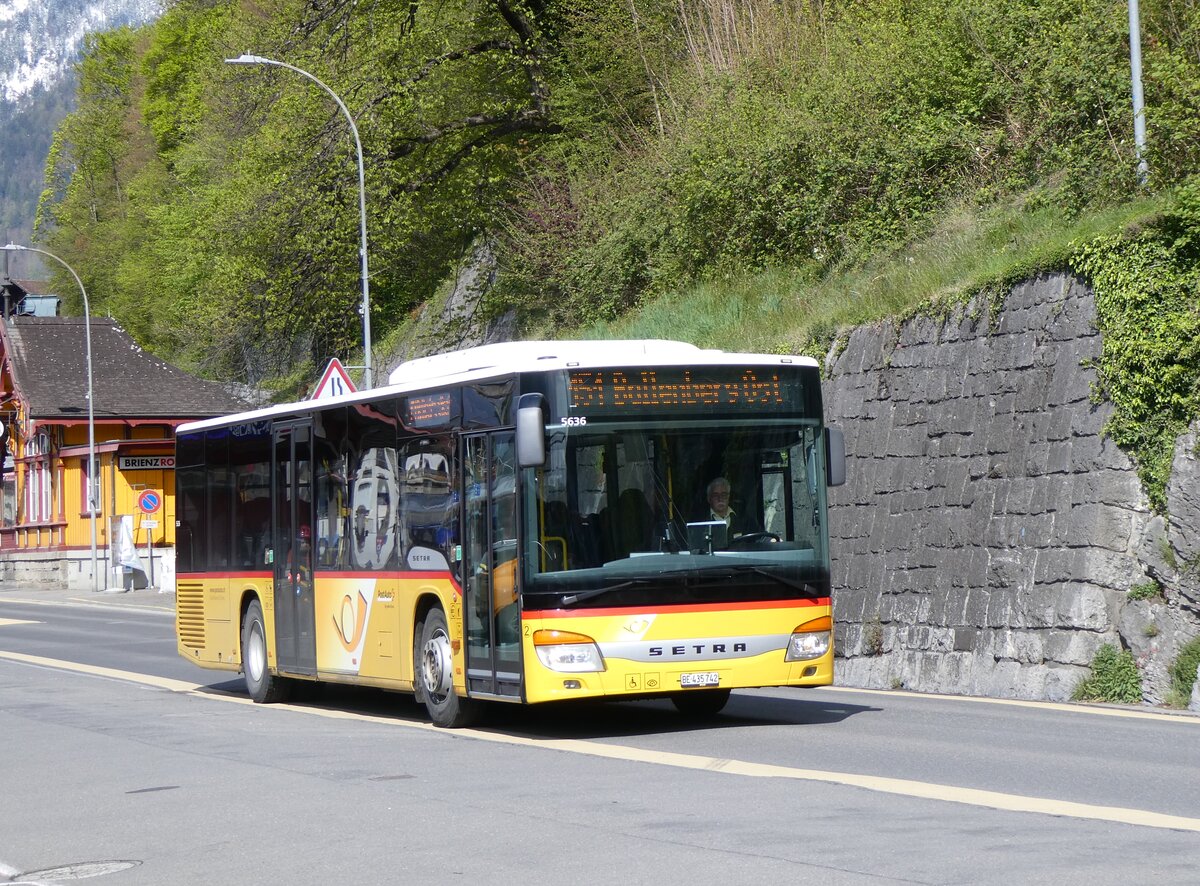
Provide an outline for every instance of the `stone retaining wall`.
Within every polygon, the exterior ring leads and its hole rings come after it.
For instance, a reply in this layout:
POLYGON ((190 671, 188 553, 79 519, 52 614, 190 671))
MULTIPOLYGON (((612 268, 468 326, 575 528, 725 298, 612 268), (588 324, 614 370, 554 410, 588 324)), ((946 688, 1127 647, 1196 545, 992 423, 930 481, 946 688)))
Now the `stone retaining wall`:
POLYGON ((846 432, 849 482, 833 492, 831 517, 839 684, 1051 700, 1067 699, 1103 642, 1132 648, 1143 670, 1147 701, 1160 701, 1176 647, 1199 633, 1200 494, 1194 440, 1181 439, 1169 499, 1172 521, 1152 515, 1130 459, 1101 433, 1111 408, 1090 399, 1095 374, 1088 364, 1101 353, 1091 289, 1069 275, 1047 275, 1013 288, 994 317, 981 297, 940 319, 926 317, 859 328, 834 346, 827 360, 826 417, 846 432), (1128 591, 1153 577, 1163 586, 1163 597, 1130 603, 1128 591))

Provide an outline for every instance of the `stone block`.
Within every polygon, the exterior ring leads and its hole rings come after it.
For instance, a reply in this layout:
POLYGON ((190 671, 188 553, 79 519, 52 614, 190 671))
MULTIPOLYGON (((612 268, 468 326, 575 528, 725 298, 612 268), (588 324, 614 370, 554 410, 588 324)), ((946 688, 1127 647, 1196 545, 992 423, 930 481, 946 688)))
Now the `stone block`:
POLYGON ((1092 385, 1095 379, 1095 371, 1082 365, 1084 360, 1094 357, 1092 349, 1076 340, 1072 340, 1061 345, 1049 383, 1046 400, 1048 408, 1057 408, 1085 402, 1090 398, 1092 385))
POLYGON ((1043 468, 1043 473, 1052 474, 1065 474, 1071 472, 1073 459, 1072 446, 1069 440, 1046 441, 1046 453, 1043 468))
POLYGON ((968 463, 966 459, 958 458, 944 458, 939 460, 936 467, 939 473, 939 479, 944 490, 943 499, 947 505, 957 505, 961 504, 968 475, 968 463))
POLYGON ((1044 584, 1057 585, 1072 580, 1076 554, 1073 550, 1064 548, 1047 548, 1036 551, 1036 560, 1034 572, 1034 578, 1035 584, 1044 584))
POLYGON ((1045 679, 1043 687, 1043 697, 1046 701, 1055 702, 1065 702, 1071 700, 1075 689, 1079 682, 1088 676, 1088 668, 1067 666, 1049 665, 1045 669, 1045 679))
POLYGON ((1027 477, 1017 476, 1009 479, 1007 483, 1007 496, 1005 506, 1005 513, 1012 515, 1022 516, 1030 514, 1030 505, 1032 498, 1035 480, 1027 477))
POLYGON ((1026 449, 1022 469, 1023 474, 1028 477, 1039 477, 1051 472, 1048 468, 1050 453, 1050 443, 1036 442, 1028 445, 1026 449))
MULTIPOLYGON (((1013 594, 1014 605, 1011 617, 1003 624, 1016 628, 1047 628, 1055 626, 1057 621, 1055 596, 1049 593, 1046 586, 1031 586, 1016 589, 1013 594)), ((997 627, 1003 626, 997 623, 997 627)))
POLYGON ((972 652, 975 650, 979 631, 972 627, 957 627, 953 629, 953 650, 957 652, 972 652))
POLYGON ((1026 374, 1037 366, 1040 349, 1035 334, 1031 331, 1023 331, 1007 337, 1007 366, 1011 373, 1011 380, 1018 390, 1026 374))
POLYGON ((1074 581, 1058 587, 1053 597, 1054 614, 1053 621, 1056 626, 1078 630, 1101 631, 1109 629, 1114 621, 1113 617, 1116 607, 1116 593, 1094 586, 1074 581))
POLYGON ((1112 440, 1105 438, 1101 440, 1100 451, 1095 463, 1097 467, 1125 471, 1133 470, 1133 464, 1129 456, 1112 440))
POLYGON ((989 587, 988 594, 986 617, 982 624, 993 629, 1004 628, 1018 623, 1019 613, 1016 590, 1012 588, 996 587, 989 587))
MULTIPOLYGON (((894 425, 887 442, 886 454, 889 459, 902 459, 917 458, 925 455, 927 439, 923 423, 907 426, 894 425)), ((907 466, 908 471, 914 466, 907 466)))
POLYGON ((1119 552, 1096 547, 1073 550, 1071 576, 1076 581, 1083 582, 1104 589, 1125 593, 1133 586, 1143 580, 1144 574, 1142 566, 1134 555, 1124 552, 1119 552))
POLYGON ((1050 419, 1045 430, 1045 438, 1049 441, 1061 441, 1070 440, 1072 436, 1072 429, 1075 418, 1075 411, 1070 409, 1056 409, 1050 411, 1050 419))
MULTIPOLYGON (((983 590, 987 588, 988 563, 990 559, 990 552, 984 547, 977 545, 971 548, 969 572, 967 576, 969 588, 983 590)), ((971 622, 982 626, 987 622, 981 617, 979 620, 971 622)))
POLYGON ((1047 541, 1051 535, 1053 526, 1053 515, 1047 514, 1033 515, 1022 514, 1009 516, 1011 544, 1028 552, 1032 555, 1045 548, 1047 541))
POLYGON ((991 494, 991 510, 994 515, 1001 515, 1007 513, 1007 502, 1010 488, 1009 483, 1008 462, 995 462, 989 471, 988 479, 984 481, 991 494))
MULTIPOLYGON (((1063 665, 1070 665, 1085 669, 1089 668, 1099 647, 1104 641, 1104 634, 1078 630, 1056 630, 1048 632, 1044 648, 1045 657, 1052 662, 1063 665)), ((1080 672, 1086 677, 1087 670, 1080 672)))
POLYGON ((1080 505, 1071 508, 1068 527, 1068 537, 1064 540, 1068 546, 1087 546, 1102 547, 1117 551, 1129 551, 1132 540, 1133 517, 1129 511, 1117 507, 1102 505, 1080 505))
POLYGON ((1137 550, 1137 559, 1146 565, 1150 573, 1165 576, 1173 574, 1178 563, 1175 553, 1171 550, 1167 532, 1167 522, 1165 518, 1156 514, 1145 526, 1137 550), (1168 551, 1174 563, 1167 560, 1168 551))
POLYGON ((1099 468, 1095 470, 1073 475, 1071 500, 1073 505, 1094 504, 1128 508, 1139 499, 1140 483, 1133 469, 1109 469, 1099 468))
POLYGON ((1005 630, 996 632, 996 643, 992 654, 998 659, 1007 659, 1027 664, 1040 664, 1044 659, 1044 643, 1042 633, 1037 631, 1005 630))
POLYGON ((1038 366, 1034 366, 1022 371, 1017 381, 1016 402, 1016 411, 1023 414, 1028 413, 1039 413, 1045 410, 1049 395, 1052 373, 1050 369, 1038 366))
POLYGON ((1013 523, 1007 516, 1000 514, 992 516, 988 522, 983 542, 988 548, 993 550, 1004 549, 1012 547, 1012 539, 1013 523))
POLYGON ((1002 413, 991 416, 986 427, 986 454, 993 456, 1006 456, 1011 448, 1017 425, 1017 419, 1010 413, 1002 413))
POLYGON ((1200 556, 1200 450, 1197 445, 1200 440, 1200 420, 1177 439, 1172 464, 1172 473, 1167 488, 1167 499, 1170 518, 1169 539, 1179 561, 1186 563, 1195 562, 1200 556))

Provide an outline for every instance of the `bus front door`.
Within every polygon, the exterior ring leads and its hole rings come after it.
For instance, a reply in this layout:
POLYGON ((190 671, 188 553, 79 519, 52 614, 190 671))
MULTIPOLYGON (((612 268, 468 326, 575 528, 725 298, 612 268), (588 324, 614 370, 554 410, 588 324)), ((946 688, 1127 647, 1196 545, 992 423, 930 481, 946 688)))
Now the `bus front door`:
POLYGON ((472 435, 465 438, 464 503, 464 601, 468 690, 470 695, 516 700, 522 697, 520 655, 520 616, 517 529, 516 463, 513 432, 472 435))
POLYGON ((312 432, 311 421, 278 422, 273 429, 272 484, 272 528, 274 567, 274 633, 278 667, 282 671, 301 674, 313 674, 316 670, 312 527, 312 471, 311 466, 312 432))

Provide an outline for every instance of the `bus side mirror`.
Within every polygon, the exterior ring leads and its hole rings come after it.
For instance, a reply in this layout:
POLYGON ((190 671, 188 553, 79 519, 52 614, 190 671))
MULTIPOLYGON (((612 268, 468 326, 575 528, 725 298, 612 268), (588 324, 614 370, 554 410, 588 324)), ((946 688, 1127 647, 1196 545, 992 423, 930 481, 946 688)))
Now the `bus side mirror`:
POLYGON ((845 441, 843 433, 840 429, 833 427, 825 427, 827 481, 829 486, 839 486, 844 484, 846 480, 845 441))
POLYGON ((522 468, 541 467, 545 465, 546 459, 544 399, 541 394, 523 394, 518 401, 516 428, 516 444, 518 464, 522 468))

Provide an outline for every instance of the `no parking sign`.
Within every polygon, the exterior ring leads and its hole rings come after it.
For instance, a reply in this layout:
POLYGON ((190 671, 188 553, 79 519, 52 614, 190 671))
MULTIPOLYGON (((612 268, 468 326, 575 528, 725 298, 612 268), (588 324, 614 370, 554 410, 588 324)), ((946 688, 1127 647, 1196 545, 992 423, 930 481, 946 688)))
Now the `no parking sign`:
POLYGON ((154 490, 144 490, 139 495, 137 501, 138 508, 145 514, 153 514, 159 510, 162 500, 160 493, 154 490))

